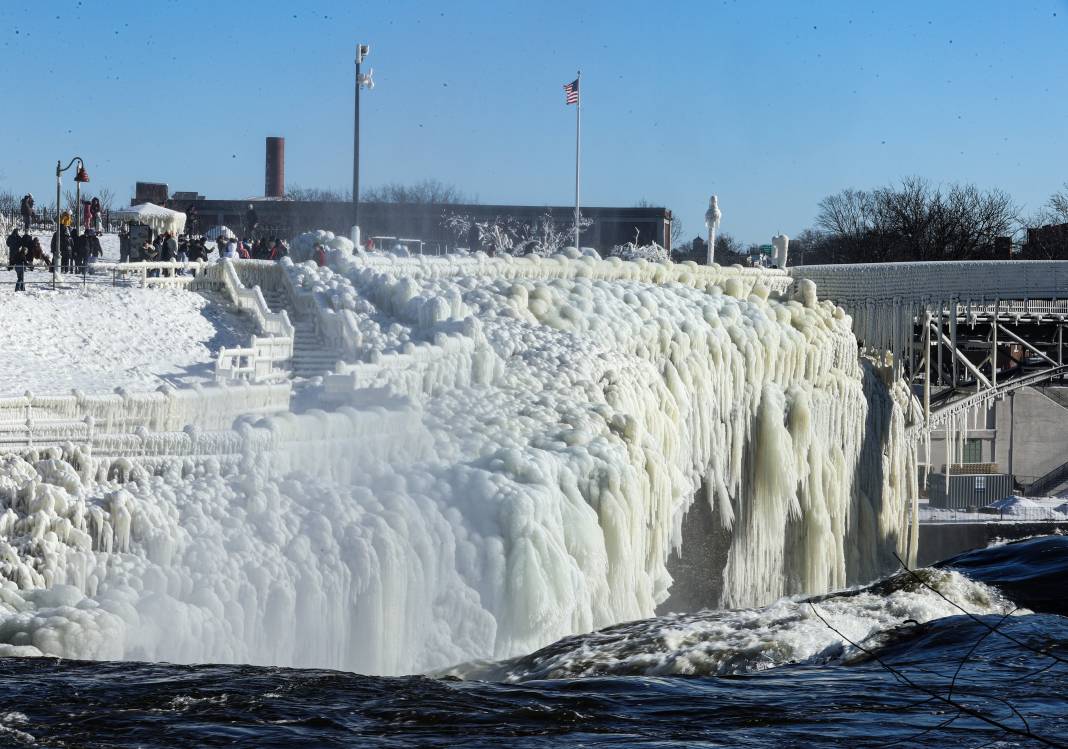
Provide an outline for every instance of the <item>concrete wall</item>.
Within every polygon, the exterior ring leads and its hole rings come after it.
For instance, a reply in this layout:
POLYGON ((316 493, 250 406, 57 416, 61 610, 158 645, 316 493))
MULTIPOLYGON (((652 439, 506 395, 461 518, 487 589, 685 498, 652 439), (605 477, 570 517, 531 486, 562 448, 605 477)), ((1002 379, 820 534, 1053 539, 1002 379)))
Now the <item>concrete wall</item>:
MULTIPOLYGON (((1025 486, 1068 460, 1068 410, 1061 402, 1068 402, 1068 388, 1020 388, 993 405, 970 423, 966 438, 981 440, 981 463, 995 463, 999 470, 1013 475, 1017 483, 1025 486), (1046 393, 1053 393, 1057 398, 1052 398, 1046 393)), ((947 454, 944 430, 935 430, 931 436, 931 470, 939 473, 947 460, 947 454)))
POLYGON ((1038 535, 1051 534, 1058 530, 1062 532, 1068 531, 1068 523, 975 523, 922 524, 920 528, 917 565, 923 567, 975 548, 984 548, 997 539, 1016 540, 1038 535))
POLYGON ((1018 483, 1027 485, 1068 460, 1068 410, 1046 395, 1040 389, 1022 388, 998 404, 997 415, 996 461, 1014 475, 1018 483))

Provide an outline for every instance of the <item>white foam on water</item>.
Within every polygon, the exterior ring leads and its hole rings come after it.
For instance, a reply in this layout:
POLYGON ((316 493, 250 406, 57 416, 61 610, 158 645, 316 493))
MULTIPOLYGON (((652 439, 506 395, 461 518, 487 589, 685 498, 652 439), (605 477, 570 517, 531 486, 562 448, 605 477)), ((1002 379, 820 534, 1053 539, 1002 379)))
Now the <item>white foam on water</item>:
POLYGON ((600 632, 568 638, 532 655, 501 663, 472 663, 451 668, 445 673, 470 679, 488 679, 512 682, 611 675, 724 675, 750 673, 789 664, 818 663, 865 658, 864 650, 871 650, 893 638, 900 627, 903 634, 915 626, 944 617, 961 615, 961 608, 974 615, 1026 614, 995 590, 952 571, 926 569, 916 572, 932 590, 904 574, 892 585, 834 595, 811 602, 798 597, 781 599, 765 607, 668 616, 622 624, 600 632))

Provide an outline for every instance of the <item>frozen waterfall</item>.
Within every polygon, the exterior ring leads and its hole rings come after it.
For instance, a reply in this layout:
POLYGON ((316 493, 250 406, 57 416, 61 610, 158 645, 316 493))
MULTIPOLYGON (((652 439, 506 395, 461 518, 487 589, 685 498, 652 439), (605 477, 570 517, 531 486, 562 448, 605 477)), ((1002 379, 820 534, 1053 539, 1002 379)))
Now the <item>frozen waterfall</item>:
POLYGON ((335 376, 351 386, 340 409, 265 419, 215 438, 237 461, 172 461, 154 475, 135 465, 116 467, 76 449, 3 458, 0 474, 0 653, 88 658, 239 662, 339 668, 389 674, 429 670, 476 658, 505 658, 530 652, 561 637, 652 614, 672 586, 666 563, 691 503, 706 500, 731 531, 722 605, 753 607, 792 593, 818 592, 873 578, 893 566, 892 553, 908 553, 916 485, 914 448, 904 435, 906 390, 875 364, 860 361, 847 317, 807 285, 797 300, 773 291, 776 273, 577 259, 395 259, 335 256, 331 268, 289 266, 293 281, 353 325, 362 360, 335 376))

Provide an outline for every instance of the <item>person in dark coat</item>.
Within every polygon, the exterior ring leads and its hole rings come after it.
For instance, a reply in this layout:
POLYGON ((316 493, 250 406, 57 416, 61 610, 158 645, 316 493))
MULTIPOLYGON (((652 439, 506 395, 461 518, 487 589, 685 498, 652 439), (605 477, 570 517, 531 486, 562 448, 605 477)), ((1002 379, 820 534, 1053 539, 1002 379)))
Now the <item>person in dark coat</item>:
POLYGON ((72 243, 72 255, 73 267, 72 272, 80 274, 84 274, 86 270, 89 249, 88 236, 80 229, 75 231, 72 243))
POLYGON ((53 234, 51 246, 53 260, 60 262, 60 270, 63 272, 70 272, 72 265, 71 261, 72 247, 72 238, 69 228, 65 226, 61 226, 59 230, 53 234))
MULTIPOLYGON (((160 250, 160 260, 163 262, 175 262, 177 258, 178 248, 177 242, 173 234, 169 231, 164 234, 160 250)), ((171 270, 164 270, 162 275, 169 277, 172 275, 171 270)))
POLYGON ((131 241, 128 226, 123 225, 119 233, 119 262, 124 263, 129 262, 131 258, 131 241))
POLYGON ((100 258, 102 254, 102 246, 98 234, 95 230, 90 230, 87 234, 88 256, 94 259, 100 258))
POLYGON ((32 194, 28 194, 22 198, 20 205, 20 210, 23 221, 23 228, 24 232, 29 232, 34 214, 34 200, 32 194))
POLYGON ((15 291, 25 291, 24 274, 27 261, 27 254, 32 246, 32 239, 28 233, 23 237, 19 237, 16 229, 8 238, 7 243, 9 252, 8 261, 8 270, 14 270, 16 274, 15 291))

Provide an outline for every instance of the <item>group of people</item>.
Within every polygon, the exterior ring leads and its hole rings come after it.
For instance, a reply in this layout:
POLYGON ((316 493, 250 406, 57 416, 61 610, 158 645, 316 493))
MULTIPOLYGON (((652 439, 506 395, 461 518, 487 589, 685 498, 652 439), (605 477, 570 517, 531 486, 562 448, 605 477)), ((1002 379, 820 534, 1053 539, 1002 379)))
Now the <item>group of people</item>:
POLYGON ((40 259, 50 266, 51 258, 45 256, 39 239, 31 235, 29 231, 24 229, 21 236, 18 227, 15 227, 7 238, 6 242, 8 250, 8 271, 14 270, 16 274, 16 280, 15 291, 25 291, 24 274, 26 270, 32 268, 34 261, 40 259))
POLYGON ((231 236, 227 238, 221 237, 217 240, 220 251, 220 257, 234 259, 250 259, 278 261, 289 255, 289 247, 285 241, 277 238, 261 238, 257 240, 251 238, 241 239, 231 236))
MULTIPOLYGON (((103 208, 99 197, 94 197, 90 200, 81 200, 82 217, 81 224, 85 231, 93 231, 97 236, 103 232, 103 208)), ((23 231, 28 233, 37 217, 35 210, 35 202, 32 194, 27 194, 20 200, 20 210, 23 231)), ((64 210, 60 217, 60 224, 70 230, 75 222, 72 217, 70 211, 64 210)))
MULTIPOLYGON (((24 273, 39 262, 51 272, 54 259, 58 259, 61 272, 84 274, 92 260, 102 256, 100 233, 96 228, 83 229, 70 227, 69 213, 51 237, 51 256, 45 253, 40 238, 31 234, 29 227, 32 221, 32 196, 27 195, 23 201, 24 208, 28 204, 30 213, 24 216, 23 228, 16 226, 7 237, 8 269, 16 272, 16 291, 25 291, 24 273)), ((165 232, 152 238, 151 232, 143 242, 135 242, 131 237, 130 225, 125 225, 119 233, 119 262, 195 262, 208 261, 214 249, 206 237, 165 232)), ((289 246, 284 240, 276 238, 241 239, 232 235, 218 237, 216 244, 219 259, 254 259, 278 261, 289 255, 289 246)), ((87 208, 86 219, 90 225, 99 222, 99 208, 95 213, 87 208)), ((181 275, 185 272, 178 269, 177 274, 181 275)))
POLYGON ((53 259, 59 256, 61 272, 85 274, 89 260, 101 257, 102 249, 99 237, 94 230, 83 231, 79 229, 72 230, 62 225, 53 235, 51 242, 51 255, 45 254, 40 239, 25 228, 21 229, 15 227, 7 237, 6 242, 8 253, 8 270, 16 273, 15 291, 25 291, 25 272, 33 269, 38 260, 47 270, 52 271, 53 259))
MULTIPOLYGON (((124 228, 119 234, 120 250, 120 262, 194 262, 207 261, 214 249, 203 236, 176 235, 172 232, 164 232, 152 240, 146 238, 139 246, 132 240, 128 229, 124 228)), ((240 240, 233 236, 227 237, 219 236, 216 241, 219 259, 256 259, 278 261, 289 255, 289 247, 285 241, 277 238, 246 239, 240 240)))
POLYGON ((60 270, 65 273, 73 273, 84 274, 91 259, 97 259, 103 254, 99 234, 95 229, 84 230, 78 228, 72 229, 61 225, 58 231, 54 232, 51 241, 52 257, 60 256, 60 270))

